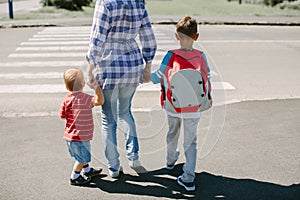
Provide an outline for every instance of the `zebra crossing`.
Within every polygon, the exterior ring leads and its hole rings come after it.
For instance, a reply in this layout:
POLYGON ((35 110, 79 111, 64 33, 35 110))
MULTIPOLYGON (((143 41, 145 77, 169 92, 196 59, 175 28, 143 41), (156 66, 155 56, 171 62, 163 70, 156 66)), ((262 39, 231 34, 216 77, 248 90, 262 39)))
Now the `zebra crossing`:
MULTIPOLYGON (((0 62, 0 68, 7 68, 6 73, 0 73, 1 82, 0 89, 0 93, 67 93, 62 82, 62 75, 64 70, 70 67, 75 67, 84 68, 86 65, 84 58, 88 48, 90 27, 82 27, 46 27, 42 30, 38 32, 26 41, 19 44, 15 51, 9 54, 8 57, 9 61, 5 62, 0 62), (46 80, 52 80, 51 83, 46 83, 46 80), (15 80, 16 80, 13 84, 9 84, 15 80)), ((168 49, 177 48, 178 45, 174 38, 161 31, 158 27, 154 27, 154 31, 157 39, 158 48, 153 65, 153 70, 157 69, 163 57, 168 49)), ((227 82, 218 81, 216 82, 212 81, 212 86, 214 90, 235 90, 234 86, 227 82)), ((138 87, 138 91, 159 91, 161 86, 148 83, 138 87)), ((217 72, 212 69, 212 76, 218 76, 217 72)))

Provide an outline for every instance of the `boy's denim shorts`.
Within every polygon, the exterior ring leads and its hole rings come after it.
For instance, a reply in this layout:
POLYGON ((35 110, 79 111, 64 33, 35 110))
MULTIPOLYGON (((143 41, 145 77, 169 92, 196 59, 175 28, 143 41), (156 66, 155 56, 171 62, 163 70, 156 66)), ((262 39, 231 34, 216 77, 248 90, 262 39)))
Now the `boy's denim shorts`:
POLYGON ((90 141, 84 142, 74 142, 66 141, 67 146, 71 157, 74 157, 75 161, 82 163, 87 163, 91 161, 91 156, 90 149, 91 149, 90 145, 90 141))

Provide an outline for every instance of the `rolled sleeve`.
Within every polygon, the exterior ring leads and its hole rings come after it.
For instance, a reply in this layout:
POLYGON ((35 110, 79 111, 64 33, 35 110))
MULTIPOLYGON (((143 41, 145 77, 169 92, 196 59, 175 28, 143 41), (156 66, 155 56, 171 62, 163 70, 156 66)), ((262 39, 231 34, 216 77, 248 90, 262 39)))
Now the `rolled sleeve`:
POLYGON ((66 118, 66 113, 64 101, 63 101, 60 108, 58 112, 59 117, 62 119, 66 118))
POLYGON ((205 53, 203 52, 202 51, 202 55, 206 63, 208 74, 207 74, 209 81, 211 78, 211 73, 208 61, 205 53))
POLYGON ((169 65, 171 59, 173 55, 173 53, 172 52, 168 52, 164 57, 160 66, 160 68, 155 71, 151 73, 151 81, 155 84, 160 83, 161 78, 163 77, 168 65, 169 65))
POLYGON ((154 33, 152 29, 152 28, 147 11, 145 10, 141 27, 139 34, 139 38, 141 42, 142 46, 142 52, 143 58, 147 64, 148 63, 151 62, 154 58, 156 52, 157 46, 157 45, 154 33))

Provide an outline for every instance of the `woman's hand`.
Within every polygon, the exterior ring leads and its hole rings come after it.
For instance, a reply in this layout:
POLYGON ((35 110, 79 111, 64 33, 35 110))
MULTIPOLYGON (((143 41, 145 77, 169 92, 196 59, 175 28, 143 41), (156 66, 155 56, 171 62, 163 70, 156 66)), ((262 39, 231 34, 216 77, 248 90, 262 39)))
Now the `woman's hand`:
POLYGON ((144 83, 147 83, 151 81, 151 76, 150 78, 151 74, 151 69, 152 63, 150 62, 146 64, 144 68, 144 75, 143 80, 144 78, 144 83))

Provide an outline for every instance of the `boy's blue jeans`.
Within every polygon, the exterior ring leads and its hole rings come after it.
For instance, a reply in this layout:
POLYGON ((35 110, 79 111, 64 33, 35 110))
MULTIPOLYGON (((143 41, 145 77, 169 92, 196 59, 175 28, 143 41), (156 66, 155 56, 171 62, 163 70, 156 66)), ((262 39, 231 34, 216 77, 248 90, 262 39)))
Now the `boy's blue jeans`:
POLYGON ((117 138, 116 134, 117 130, 117 125, 118 119, 120 124, 120 129, 124 135, 126 142, 126 146, 127 158, 130 160, 138 160, 138 152, 139 148, 136 130, 135 122, 133 116, 131 112, 131 104, 133 96, 136 90, 136 87, 132 88, 126 87, 128 88, 116 88, 112 90, 105 90, 103 91, 105 102, 102 106, 102 130, 104 145, 104 150, 105 156, 107 160, 109 170, 113 171, 117 171, 120 167, 119 154, 117 146, 117 138))
POLYGON ((70 156, 73 157, 74 157, 75 161, 79 162, 80 163, 89 163, 91 160, 91 148, 90 141, 82 142, 74 142, 66 141, 66 142, 70 156))
POLYGON ((186 161, 183 167, 182 181, 187 182, 193 182, 195 178, 195 173, 197 154, 197 131, 198 125, 200 118, 183 118, 185 119, 169 116, 168 114, 168 123, 169 129, 167 135, 167 164, 173 164, 177 161, 179 154, 177 148, 181 125, 183 122, 184 136, 184 142, 183 144, 186 161))

